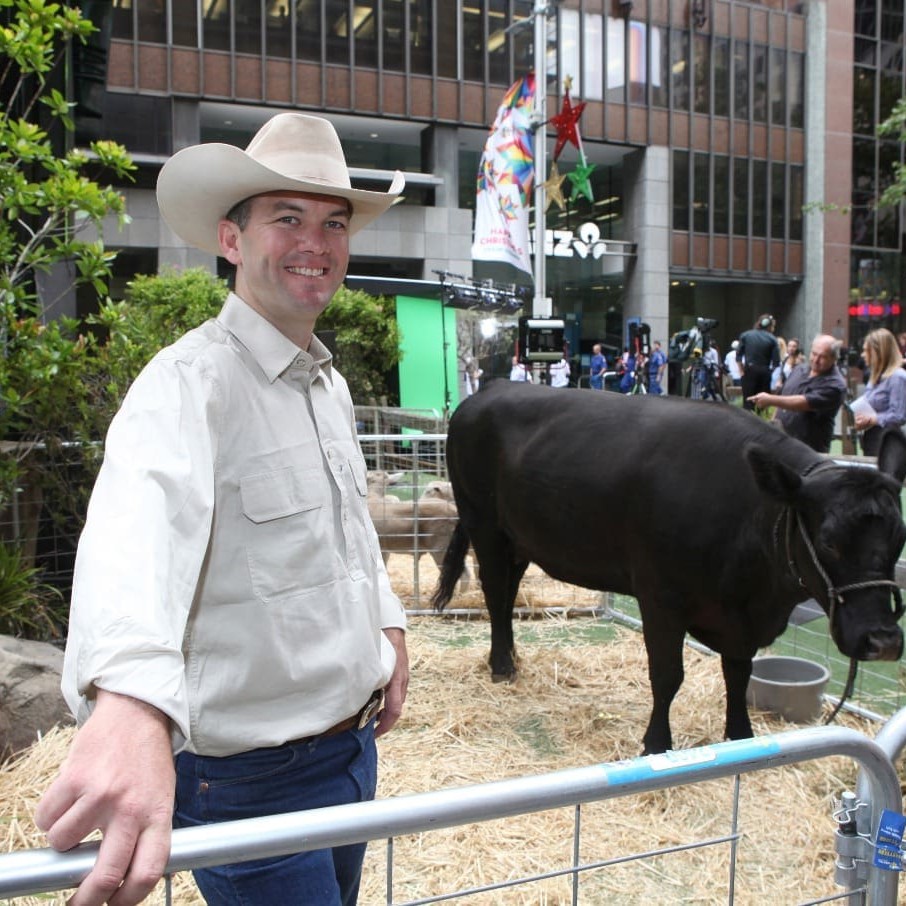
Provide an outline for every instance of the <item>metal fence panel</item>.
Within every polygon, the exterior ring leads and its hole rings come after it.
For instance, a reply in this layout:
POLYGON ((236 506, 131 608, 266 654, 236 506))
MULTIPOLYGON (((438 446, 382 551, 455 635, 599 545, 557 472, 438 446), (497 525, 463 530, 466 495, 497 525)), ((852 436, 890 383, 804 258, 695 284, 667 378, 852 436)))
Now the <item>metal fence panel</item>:
MULTIPOLYGON (((889 757, 879 745, 856 731, 836 727, 802 729, 756 739, 735 741, 628 760, 415 795, 192 828, 174 830, 167 872, 281 855, 403 835, 631 795, 747 773, 835 755, 851 757, 862 767, 875 809, 901 810, 899 779, 889 757)), ((20 896, 75 887, 94 865, 99 843, 87 843, 68 853, 38 850, 0 855, 0 897, 20 896)), ((896 904, 898 875, 871 867, 867 892, 872 906, 896 904)), ((704 845, 733 844, 732 835, 705 841, 704 845)), ((728 903, 733 900, 732 875, 728 881, 728 903)), ((574 866, 576 874, 600 866, 574 866)), ((689 847, 687 843, 671 848, 679 852, 689 847)), ((539 874, 521 880, 526 883, 543 876, 539 874)))

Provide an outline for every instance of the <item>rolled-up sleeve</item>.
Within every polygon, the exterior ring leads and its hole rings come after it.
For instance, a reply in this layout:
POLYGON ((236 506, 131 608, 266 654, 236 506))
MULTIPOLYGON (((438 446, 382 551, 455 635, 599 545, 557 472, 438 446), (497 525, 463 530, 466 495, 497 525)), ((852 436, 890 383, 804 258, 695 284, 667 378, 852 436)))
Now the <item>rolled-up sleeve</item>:
POLYGON ((209 540, 214 501, 214 431, 210 430, 215 413, 213 385, 199 365, 159 356, 149 364, 132 386, 107 435, 104 460, 90 502, 76 560, 69 631, 62 684, 65 699, 80 723, 90 714, 98 687, 152 704, 172 719, 174 750, 181 749, 189 735, 189 712, 184 671, 183 637, 209 540))
POLYGON ((901 369, 886 379, 889 383, 889 395, 887 408, 878 413, 878 424, 882 427, 899 427, 906 424, 906 372, 901 369))

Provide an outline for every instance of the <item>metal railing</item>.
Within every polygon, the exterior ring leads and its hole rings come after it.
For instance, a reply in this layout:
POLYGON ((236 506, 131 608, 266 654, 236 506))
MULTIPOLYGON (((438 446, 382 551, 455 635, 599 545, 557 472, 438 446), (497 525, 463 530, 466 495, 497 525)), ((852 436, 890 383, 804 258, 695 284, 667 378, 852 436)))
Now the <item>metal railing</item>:
MULTIPOLYGON (((789 731, 785 733, 549 773, 388 799, 174 830, 167 873, 394 837, 570 806, 576 809, 573 865, 564 870, 573 880, 573 903, 577 902, 582 875, 622 860, 582 864, 578 861, 579 808, 582 804, 708 781, 833 756, 850 757, 860 765, 873 812, 868 823, 873 828, 881 809, 901 811, 900 783, 890 759, 880 744, 851 729, 823 727, 789 731)), ((0 897, 15 897, 76 887, 96 861, 99 843, 86 843, 65 854, 46 849, 0 855, 0 897)), ((867 881, 849 892, 868 895, 871 906, 894 906, 897 896, 898 874, 869 865, 866 869, 867 881)), ((653 852, 635 854, 632 858, 647 858, 667 852, 683 852, 694 846, 729 845, 732 853, 728 901, 732 903, 737 833, 734 825, 730 833, 694 844, 684 843, 653 852)), ((463 896, 473 891, 455 891, 411 902, 407 906, 463 896)), ((387 904, 393 904, 392 847, 387 876, 387 904)), ((538 873, 513 882, 523 884, 549 877, 550 873, 538 873)))

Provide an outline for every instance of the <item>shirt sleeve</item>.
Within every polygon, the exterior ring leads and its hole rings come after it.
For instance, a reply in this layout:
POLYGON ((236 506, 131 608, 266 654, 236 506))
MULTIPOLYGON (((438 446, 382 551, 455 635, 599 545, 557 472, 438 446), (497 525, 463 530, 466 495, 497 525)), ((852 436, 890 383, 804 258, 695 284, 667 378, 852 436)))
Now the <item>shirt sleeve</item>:
MULTIPOLYGON (((821 411, 836 410, 842 404, 846 391, 845 386, 833 382, 819 380, 807 388, 803 394, 810 410, 815 411, 821 411)), ((792 395, 796 393, 794 388, 792 395)))
POLYGON ((189 735, 189 715, 182 649, 184 632, 208 542, 214 503, 213 394, 200 366, 158 357, 137 378, 108 430, 104 460, 93 491, 77 555, 62 686, 67 703, 81 723, 91 714, 98 687, 150 703, 171 718, 174 750, 179 752, 189 735))
POLYGON ((893 374, 887 379, 890 383, 888 408, 878 413, 878 424, 882 427, 896 427, 906 425, 906 373, 901 370, 893 374))

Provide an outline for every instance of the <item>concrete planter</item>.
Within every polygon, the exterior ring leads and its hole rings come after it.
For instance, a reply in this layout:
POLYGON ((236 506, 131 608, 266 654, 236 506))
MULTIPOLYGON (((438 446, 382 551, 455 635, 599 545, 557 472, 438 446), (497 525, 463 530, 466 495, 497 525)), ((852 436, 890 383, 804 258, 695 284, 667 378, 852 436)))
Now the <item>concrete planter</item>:
POLYGON ((822 695, 830 677, 829 671, 823 666, 810 660, 787 656, 767 656, 754 659, 752 675, 747 690, 747 701, 750 706, 775 713, 792 722, 804 723, 813 721, 821 714, 822 695))

